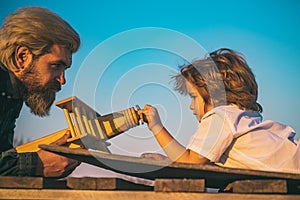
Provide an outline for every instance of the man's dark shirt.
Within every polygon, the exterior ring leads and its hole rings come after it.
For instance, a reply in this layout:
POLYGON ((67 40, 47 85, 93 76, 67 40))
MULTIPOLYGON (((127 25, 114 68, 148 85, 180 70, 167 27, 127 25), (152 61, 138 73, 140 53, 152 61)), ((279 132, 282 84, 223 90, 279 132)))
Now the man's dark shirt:
POLYGON ((0 154, 0 175, 28 176, 33 175, 35 171, 37 162, 37 153, 17 153, 13 148, 14 129, 16 125, 16 120, 19 116, 23 104, 23 100, 19 99, 12 99, 13 93, 10 77, 8 71, 0 65, 0 154))

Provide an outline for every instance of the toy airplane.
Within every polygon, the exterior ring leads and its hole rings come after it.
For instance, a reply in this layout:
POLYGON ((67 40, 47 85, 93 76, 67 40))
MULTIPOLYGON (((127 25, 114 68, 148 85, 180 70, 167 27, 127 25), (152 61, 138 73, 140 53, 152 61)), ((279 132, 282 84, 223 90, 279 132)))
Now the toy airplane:
MULTIPOLYGON (((109 143, 105 141, 127 130, 140 124, 140 119, 143 124, 143 117, 138 115, 136 110, 132 107, 127 109, 112 113, 102 116, 95 111, 75 96, 73 96, 55 103, 59 108, 63 109, 68 126, 68 128, 59 131, 49 135, 17 147, 16 146, 16 151, 20 153, 25 152, 35 152, 39 150, 38 145, 43 144, 50 144, 63 136, 68 129, 71 133, 71 139, 69 137, 67 146, 71 148, 83 148, 101 150, 101 151, 110 152, 107 147, 109 143)), ((139 109, 139 106, 136 107, 139 109)))

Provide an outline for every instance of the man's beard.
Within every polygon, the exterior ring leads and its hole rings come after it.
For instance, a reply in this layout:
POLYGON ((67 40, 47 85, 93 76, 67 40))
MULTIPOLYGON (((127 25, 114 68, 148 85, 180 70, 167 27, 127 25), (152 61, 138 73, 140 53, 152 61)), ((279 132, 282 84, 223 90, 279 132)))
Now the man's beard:
POLYGON ((17 80, 17 86, 20 95, 24 101, 26 105, 30 108, 32 113, 41 117, 48 116, 50 111, 51 106, 55 100, 56 92, 54 91, 58 91, 61 90, 61 86, 59 82, 55 80, 52 80, 43 86, 41 85, 39 80, 41 80, 42 75, 35 71, 35 66, 32 66, 30 71, 26 72, 19 77, 19 80, 17 80))

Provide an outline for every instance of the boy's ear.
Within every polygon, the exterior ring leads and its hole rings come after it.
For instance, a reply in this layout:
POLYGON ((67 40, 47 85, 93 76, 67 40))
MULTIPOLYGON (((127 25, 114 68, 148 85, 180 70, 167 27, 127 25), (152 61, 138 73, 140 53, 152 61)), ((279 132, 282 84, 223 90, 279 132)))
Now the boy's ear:
POLYGON ((17 68, 21 71, 25 69, 31 64, 33 57, 33 56, 30 50, 25 46, 17 46, 15 52, 15 60, 17 68))

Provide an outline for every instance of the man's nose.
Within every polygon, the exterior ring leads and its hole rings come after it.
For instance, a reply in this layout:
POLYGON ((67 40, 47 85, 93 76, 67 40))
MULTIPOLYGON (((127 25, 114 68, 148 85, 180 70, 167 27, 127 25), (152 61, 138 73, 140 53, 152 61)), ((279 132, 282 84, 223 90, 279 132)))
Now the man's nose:
POLYGON ((62 85, 64 85, 66 83, 65 76, 64 70, 63 73, 62 71, 60 75, 57 79, 57 81, 62 85))

